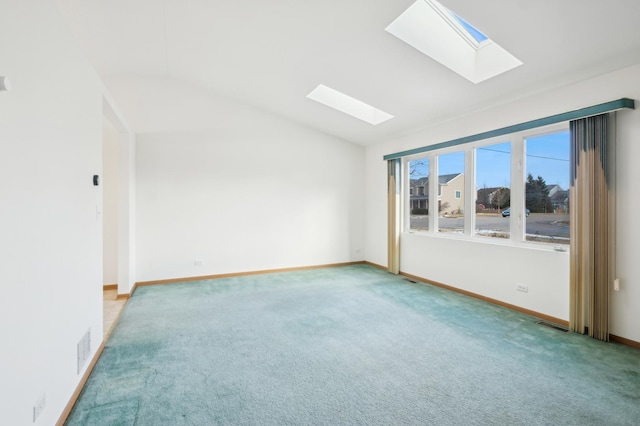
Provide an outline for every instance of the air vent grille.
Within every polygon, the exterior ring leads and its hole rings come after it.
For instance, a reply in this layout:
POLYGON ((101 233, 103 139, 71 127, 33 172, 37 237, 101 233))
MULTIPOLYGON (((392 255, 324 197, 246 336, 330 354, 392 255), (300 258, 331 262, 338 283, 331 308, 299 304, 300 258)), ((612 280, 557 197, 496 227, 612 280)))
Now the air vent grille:
POLYGON ((91 330, 89 329, 83 336, 80 340, 77 345, 77 374, 80 374, 88 359, 91 353, 91 330))
POLYGON ((569 331, 567 327, 549 322, 542 320, 536 322, 536 324, 537 324, 550 328, 558 330, 558 331, 567 332, 569 331))

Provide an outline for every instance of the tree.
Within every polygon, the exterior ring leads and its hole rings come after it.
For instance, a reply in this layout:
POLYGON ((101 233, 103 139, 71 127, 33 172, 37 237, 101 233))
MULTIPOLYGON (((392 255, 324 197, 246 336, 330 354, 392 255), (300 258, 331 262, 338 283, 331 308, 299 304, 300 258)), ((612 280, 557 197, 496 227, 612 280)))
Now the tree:
POLYGON ((527 177, 526 188, 526 206, 532 213, 545 213, 551 210, 551 201, 549 195, 549 189, 544 179, 539 175, 536 180, 529 172, 527 177))
POLYGON ((498 210, 503 210, 501 209, 510 205, 510 189, 503 187, 495 191, 492 200, 492 204, 496 206, 498 210))
POLYGON ((422 159, 413 161, 409 162, 410 174, 410 178, 416 178, 425 177, 429 175, 429 164, 427 159, 422 159))

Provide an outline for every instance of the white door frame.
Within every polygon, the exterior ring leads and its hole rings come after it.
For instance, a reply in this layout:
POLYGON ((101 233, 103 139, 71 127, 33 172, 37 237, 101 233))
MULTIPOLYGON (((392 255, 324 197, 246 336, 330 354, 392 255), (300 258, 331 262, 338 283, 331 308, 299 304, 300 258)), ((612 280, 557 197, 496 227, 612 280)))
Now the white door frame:
POLYGON ((118 295, 130 295, 135 285, 135 135, 128 127, 111 98, 106 93, 103 97, 103 115, 115 128, 118 133, 118 177, 117 181, 118 189, 118 290, 118 295))

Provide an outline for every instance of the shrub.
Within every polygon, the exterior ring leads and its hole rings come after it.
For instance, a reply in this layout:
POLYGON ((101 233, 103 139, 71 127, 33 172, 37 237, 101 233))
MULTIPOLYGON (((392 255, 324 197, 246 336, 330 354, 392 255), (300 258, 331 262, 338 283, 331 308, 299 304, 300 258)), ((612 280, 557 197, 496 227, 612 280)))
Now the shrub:
POLYGON ((428 209, 422 208, 415 208, 411 210, 411 214, 414 215, 428 215, 428 209))

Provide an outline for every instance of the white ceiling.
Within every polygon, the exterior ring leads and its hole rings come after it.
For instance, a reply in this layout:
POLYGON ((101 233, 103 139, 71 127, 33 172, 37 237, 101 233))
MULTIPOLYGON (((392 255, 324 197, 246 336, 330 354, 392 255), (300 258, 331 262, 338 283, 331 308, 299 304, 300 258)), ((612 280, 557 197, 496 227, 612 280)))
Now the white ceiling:
POLYGON ((473 24, 525 64, 514 70, 475 85, 387 33, 384 29, 411 4, 412 0, 99 0, 55 0, 90 61, 107 83, 114 79, 171 78, 201 87, 203 91, 249 104, 346 140, 365 145, 399 136, 470 111, 569 83, 640 62, 640 0, 482 0, 440 0, 443 4, 473 24), (375 127, 305 98, 319 84, 324 84, 392 114, 396 117, 375 127))

